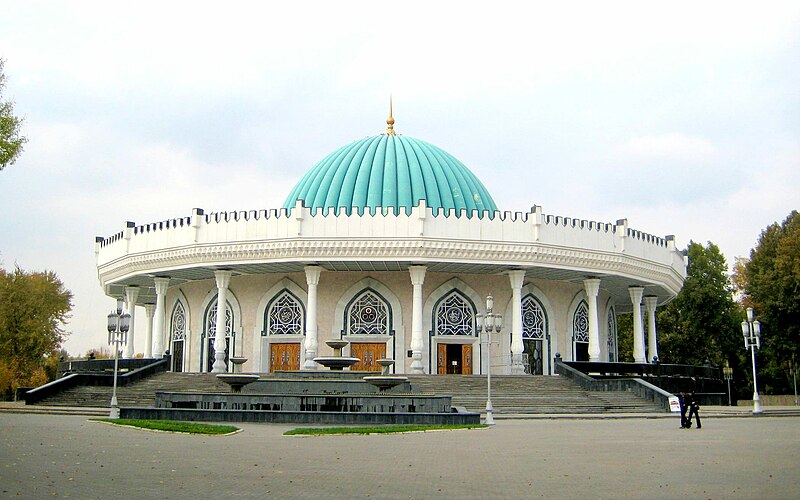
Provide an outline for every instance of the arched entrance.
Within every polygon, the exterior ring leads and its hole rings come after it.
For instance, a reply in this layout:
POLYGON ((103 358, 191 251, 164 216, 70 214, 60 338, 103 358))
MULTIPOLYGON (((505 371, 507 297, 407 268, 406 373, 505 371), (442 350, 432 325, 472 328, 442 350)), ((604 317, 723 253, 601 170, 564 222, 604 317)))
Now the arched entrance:
POLYGON ((543 375, 544 363, 544 344, 547 338, 547 319, 543 306, 531 293, 523 298, 522 304, 523 335, 525 371, 530 374, 539 375, 543 375))

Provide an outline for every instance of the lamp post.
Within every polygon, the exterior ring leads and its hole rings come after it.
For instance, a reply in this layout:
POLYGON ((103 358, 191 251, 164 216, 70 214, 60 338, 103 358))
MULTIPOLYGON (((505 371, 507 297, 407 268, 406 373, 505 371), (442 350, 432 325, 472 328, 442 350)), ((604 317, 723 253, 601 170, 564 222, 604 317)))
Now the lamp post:
POLYGON ((727 382, 729 406, 732 406, 731 397, 730 383, 732 378, 733 369, 729 365, 728 359, 727 359, 723 368, 723 372, 724 378, 727 382))
POLYGON ((112 311, 108 316, 108 321, 107 325, 108 333, 108 344, 114 346, 114 363, 113 386, 110 413, 110 418, 114 419, 118 419, 120 414, 116 395, 117 385, 119 346, 127 344, 127 334, 130 328, 131 319, 131 315, 127 313, 123 313, 123 298, 118 298, 116 311, 112 311))
MULTIPOLYGON (((476 326, 479 334, 483 337, 483 332, 485 329, 485 345, 487 345, 487 397, 485 425, 494 425, 493 412, 493 407, 491 401, 491 335, 493 331, 499 333, 502 328, 502 315, 493 313, 493 298, 490 294, 486 299, 486 315, 477 314, 476 321, 476 326)), ((484 344, 483 339, 480 343, 484 344)))
POLYGON ((797 372, 797 364, 795 360, 795 354, 792 354, 792 359, 789 360, 789 368, 790 374, 793 378, 795 400, 794 401, 795 406, 799 405, 798 404, 798 397, 796 380, 797 372))
POLYGON ((741 325, 744 338, 745 348, 751 348, 753 372, 753 384, 754 388, 753 399, 753 414, 758 414, 762 413, 759 395, 757 389, 756 366, 755 350, 760 347, 760 322, 757 320, 753 321, 753 307, 748 307, 746 311, 747 316, 747 320, 742 322, 741 325))

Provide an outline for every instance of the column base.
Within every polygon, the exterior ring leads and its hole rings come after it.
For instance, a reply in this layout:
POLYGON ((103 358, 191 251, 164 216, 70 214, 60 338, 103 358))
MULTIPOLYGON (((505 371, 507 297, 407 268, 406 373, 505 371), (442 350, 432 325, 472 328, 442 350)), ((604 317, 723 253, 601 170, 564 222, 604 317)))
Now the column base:
POLYGON ((525 369, 524 365, 522 361, 522 353, 512 353, 511 362, 511 375, 525 375, 525 369))
POLYGON ((410 369, 411 374, 424 374, 424 367, 421 360, 422 356, 422 352, 412 352, 412 361, 410 369))
POLYGON ((212 366, 212 373, 225 373, 227 370, 224 359, 225 355, 224 356, 224 352, 219 352, 215 353, 215 360, 212 366))

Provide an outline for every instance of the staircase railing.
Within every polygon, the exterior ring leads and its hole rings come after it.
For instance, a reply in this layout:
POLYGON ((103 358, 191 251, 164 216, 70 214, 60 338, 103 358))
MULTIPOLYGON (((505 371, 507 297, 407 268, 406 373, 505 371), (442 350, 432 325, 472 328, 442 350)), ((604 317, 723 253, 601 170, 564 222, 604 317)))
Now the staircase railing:
MULTIPOLYGON (((79 386, 113 386, 113 361, 112 359, 112 371, 89 370, 78 373, 71 373, 53 381, 28 391, 22 395, 27 404, 34 404, 47 398, 52 397, 68 389, 79 386)), ((143 379, 155 374, 168 371, 170 366, 170 358, 168 355, 162 358, 152 359, 120 360, 121 365, 128 369, 132 366, 138 366, 135 369, 118 374, 117 386, 124 386, 143 379), (123 365, 122 361, 131 362, 136 362, 123 365)), ((107 360, 91 360, 95 362, 107 360)))
POLYGON ((597 379, 593 378, 574 367, 565 363, 556 357, 555 366, 555 372, 559 375, 563 376, 572 380, 582 388, 589 391, 628 391, 646 400, 653 402, 661 409, 666 412, 670 411, 669 399, 672 394, 638 377, 626 378, 604 379, 597 379))

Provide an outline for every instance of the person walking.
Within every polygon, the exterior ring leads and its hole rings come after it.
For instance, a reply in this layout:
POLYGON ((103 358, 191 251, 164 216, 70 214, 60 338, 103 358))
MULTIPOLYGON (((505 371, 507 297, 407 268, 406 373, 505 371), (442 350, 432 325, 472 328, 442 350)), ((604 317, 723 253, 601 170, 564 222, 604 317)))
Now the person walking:
POLYGON ((686 417, 688 409, 687 404, 687 396, 684 391, 680 391, 678 395, 679 406, 680 410, 681 418, 681 423, 680 428, 685 429, 689 427, 687 423, 687 417, 686 417))
POLYGON ((685 423, 686 428, 691 428, 691 421, 693 416, 694 416, 697 429, 701 429, 701 421, 699 415, 699 400, 694 391, 690 391, 690 393, 686 396, 684 404, 689 407, 689 412, 686 418, 685 423))

